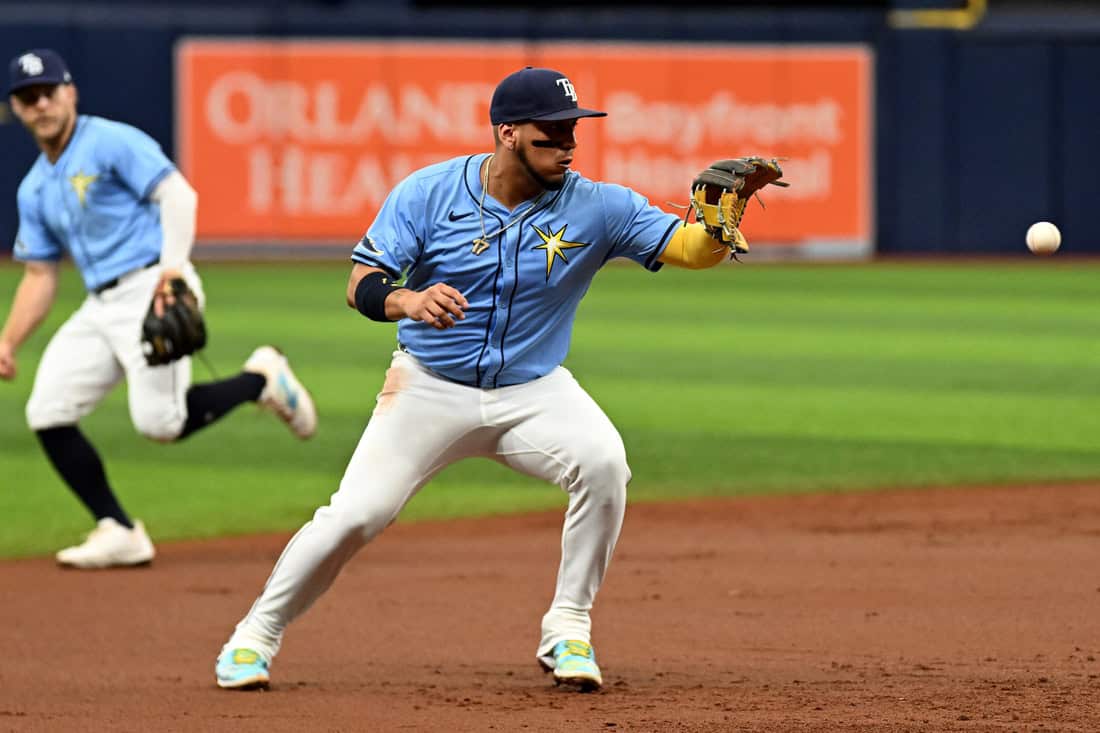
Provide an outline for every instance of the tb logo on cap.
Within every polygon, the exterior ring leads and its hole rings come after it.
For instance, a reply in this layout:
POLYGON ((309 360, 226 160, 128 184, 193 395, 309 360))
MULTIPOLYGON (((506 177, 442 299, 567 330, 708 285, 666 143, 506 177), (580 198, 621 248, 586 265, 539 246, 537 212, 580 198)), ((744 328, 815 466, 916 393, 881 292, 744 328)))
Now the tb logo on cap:
POLYGON ((27 76, 36 76, 41 75, 44 71, 44 64, 41 58, 37 55, 33 53, 26 53, 17 60, 23 73, 27 76))
POLYGON ((573 102, 577 102, 577 95, 574 87, 568 79, 563 77, 556 80, 556 84, 562 87, 565 95, 570 98, 573 102))

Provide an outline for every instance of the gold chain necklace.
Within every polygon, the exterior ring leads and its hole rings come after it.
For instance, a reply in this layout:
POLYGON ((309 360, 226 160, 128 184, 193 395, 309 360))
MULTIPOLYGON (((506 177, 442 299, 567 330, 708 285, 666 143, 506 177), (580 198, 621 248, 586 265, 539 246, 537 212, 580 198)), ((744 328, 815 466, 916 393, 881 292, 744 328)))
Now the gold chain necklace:
POLYGON ((527 209, 517 218, 488 235, 486 231, 484 215, 484 203, 489 183, 489 176, 494 154, 490 154, 486 162, 484 176, 482 181, 483 187, 479 200, 479 218, 482 235, 474 240, 472 244, 472 254, 479 255, 491 247, 489 237, 496 237, 502 234, 514 225, 520 223, 532 213, 545 192, 544 190, 538 194, 527 209))

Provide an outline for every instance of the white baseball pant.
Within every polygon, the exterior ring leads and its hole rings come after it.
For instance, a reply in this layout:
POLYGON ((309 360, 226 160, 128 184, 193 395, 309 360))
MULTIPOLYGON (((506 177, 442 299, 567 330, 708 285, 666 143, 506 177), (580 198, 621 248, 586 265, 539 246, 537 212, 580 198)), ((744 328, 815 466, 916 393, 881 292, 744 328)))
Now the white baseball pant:
MULTIPOLYGON (((134 270, 120 277, 117 285, 99 294, 89 293, 81 305, 65 322, 51 338, 39 363, 31 395, 26 406, 26 418, 30 429, 36 430, 75 424, 95 408, 125 376, 128 386, 128 403, 131 420, 139 433, 154 440, 171 441, 179 435, 187 418, 185 395, 191 384, 191 361, 187 356, 170 364, 153 367, 146 364, 140 341, 142 324, 160 276, 161 267, 134 270)), ((200 280, 192 265, 184 268, 184 276, 202 304, 205 300, 200 280)))
POLYGON ((522 473, 558 484, 569 496, 562 535, 561 558, 554 598, 542 621, 542 633, 537 656, 549 655, 555 644, 563 640, 591 641, 590 609, 601 584, 622 525, 630 473, 621 436, 603 411, 563 366, 527 384, 485 390, 458 384, 433 374, 407 353, 396 351, 375 408, 335 494, 287 544, 261 594, 227 643, 226 648, 250 648, 271 659, 277 654, 286 625, 316 602, 353 554, 383 530, 424 484, 445 467, 468 456, 493 458, 522 473))

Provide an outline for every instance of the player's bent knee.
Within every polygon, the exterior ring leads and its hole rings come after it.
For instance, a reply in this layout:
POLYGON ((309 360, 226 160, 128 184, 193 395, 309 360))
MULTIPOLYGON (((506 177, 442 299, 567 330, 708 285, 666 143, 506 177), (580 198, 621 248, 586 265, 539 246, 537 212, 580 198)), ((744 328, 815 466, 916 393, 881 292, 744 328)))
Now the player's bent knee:
POLYGON ((603 453, 590 455, 582 459, 578 464, 574 479, 576 484, 585 486, 591 491, 597 491, 607 495, 607 499, 612 501, 625 500, 626 487, 631 478, 631 472, 625 456, 625 451, 610 451, 603 453))
POLYGON ((43 430, 76 424, 82 416, 81 412, 72 405, 53 399, 38 399, 32 393, 32 398, 28 402, 25 409, 25 416, 27 424, 31 431, 37 432, 43 430))
MULTIPOLYGON (((364 544, 370 541, 386 526, 387 522, 376 516, 364 514, 360 512, 350 513, 339 513, 331 511, 331 507, 325 509, 329 509, 325 518, 334 534, 348 541, 356 541, 364 544)), ((315 521, 323 516, 319 511, 315 517, 315 521)))
POLYGON ((334 502, 320 508, 314 513, 314 522, 324 524, 336 535, 366 544, 385 529, 393 520, 397 512, 393 507, 384 506, 377 502, 362 502, 338 501, 334 496, 334 502))
POLYGON ((165 443, 173 442, 179 436, 183 429, 185 421, 183 416, 176 414, 166 414, 162 412, 157 413, 150 411, 145 413, 132 415, 134 427, 142 437, 158 442, 165 443))
POLYGON ((599 483, 620 488, 624 491, 631 478, 631 472, 625 458, 610 456, 587 469, 589 473, 598 478, 599 483))
POLYGON ((617 435, 615 440, 606 440, 601 443, 593 443, 588 451, 579 457, 579 462, 583 471, 592 474, 597 474, 624 485, 629 482, 631 474, 627 461, 625 447, 617 435))
POLYGON ((355 518, 353 524, 354 530, 361 538, 364 543, 370 542, 396 519, 396 512, 384 509, 380 507, 376 507, 371 510, 355 518))

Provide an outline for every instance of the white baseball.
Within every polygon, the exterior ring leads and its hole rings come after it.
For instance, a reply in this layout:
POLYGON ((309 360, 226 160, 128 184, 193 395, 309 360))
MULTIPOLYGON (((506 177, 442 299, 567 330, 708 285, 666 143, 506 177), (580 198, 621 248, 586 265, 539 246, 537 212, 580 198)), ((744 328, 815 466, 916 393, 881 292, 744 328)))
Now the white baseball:
POLYGON ((1028 229, 1026 235, 1026 243, 1031 252, 1040 255, 1048 255, 1057 251, 1061 243, 1061 234, 1057 226, 1050 222, 1042 221, 1032 224, 1028 229))

